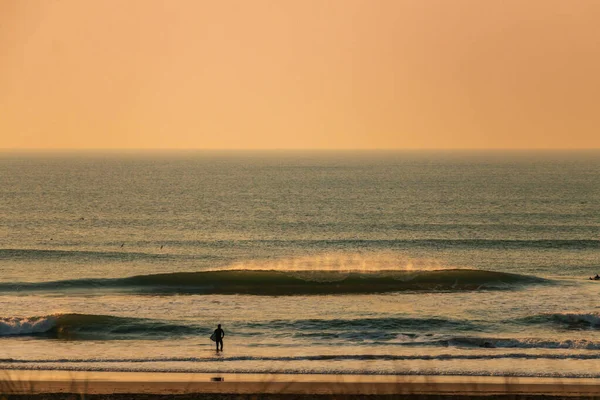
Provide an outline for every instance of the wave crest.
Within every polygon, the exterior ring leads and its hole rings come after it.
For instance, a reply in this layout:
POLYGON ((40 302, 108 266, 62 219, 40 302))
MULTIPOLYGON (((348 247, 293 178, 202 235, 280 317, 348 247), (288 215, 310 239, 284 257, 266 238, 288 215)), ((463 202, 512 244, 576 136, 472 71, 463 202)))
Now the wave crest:
POLYGON ((142 336, 149 337, 198 334, 199 328, 192 326, 175 324, 148 319, 121 317, 105 315, 73 314, 59 314, 31 317, 16 317, 0 318, 0 336, 42 336, 51 338, 70 339, 98 339, 102 338, 119 339, 124 339, 142 336))

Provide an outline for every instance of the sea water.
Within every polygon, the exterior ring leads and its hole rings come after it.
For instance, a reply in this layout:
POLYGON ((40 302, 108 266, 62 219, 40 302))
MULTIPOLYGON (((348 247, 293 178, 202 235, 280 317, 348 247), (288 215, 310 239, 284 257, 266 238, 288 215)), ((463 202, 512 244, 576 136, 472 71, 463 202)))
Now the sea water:
POLYGON ((156 152, 0 153, 0 368, 93 370, 322 373, 600 376, 600 283, 587 279, 600 270, 600 151, 549 152, 224 152, 156 152), (225 331, 224 351, 217 354, 209 336, 219 323, 225 331))

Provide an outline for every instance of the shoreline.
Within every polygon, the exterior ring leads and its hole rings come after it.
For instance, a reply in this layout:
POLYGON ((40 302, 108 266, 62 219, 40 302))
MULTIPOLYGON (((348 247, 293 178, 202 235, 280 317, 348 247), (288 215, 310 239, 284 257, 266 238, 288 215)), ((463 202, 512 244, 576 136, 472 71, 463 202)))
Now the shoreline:
POLYGON ((404 395, 422 397, 437 396, 463 397, 516 396, 541 397, 546 396, 575 398, 600 396, 600 379, 590 378, 546 378, 530 377, 414 375, 328 375, 306 374, 240 374, 113 372, 61 371, 38 370, 0 370, 0 394, 42 399, 63 398, 67 394, 101 395, 108 400, 107 395, 138 397, 148 399, 170 398, 175 395, 179 398, 189 398, 189 394, 214 395, 266 395, 272 398, 314 395, 323 396, 379 396, 404 395), (210 381, 217 377, 223 381, 210 381))

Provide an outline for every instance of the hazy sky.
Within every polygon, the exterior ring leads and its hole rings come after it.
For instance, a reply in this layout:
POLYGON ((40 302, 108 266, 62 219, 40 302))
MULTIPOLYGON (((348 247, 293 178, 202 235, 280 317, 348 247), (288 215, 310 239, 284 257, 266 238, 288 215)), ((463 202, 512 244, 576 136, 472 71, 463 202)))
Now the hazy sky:
POLYGON ((564 148, 600 148, 600 0, 221 0, 126 0, 0 0, 0 148, 564 148))

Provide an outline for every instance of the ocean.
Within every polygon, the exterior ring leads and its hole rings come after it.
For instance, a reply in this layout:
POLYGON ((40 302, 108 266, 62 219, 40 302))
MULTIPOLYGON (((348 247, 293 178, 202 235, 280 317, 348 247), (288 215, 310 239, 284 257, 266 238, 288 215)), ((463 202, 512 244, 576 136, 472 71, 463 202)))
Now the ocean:
POLYGON ((600 271, 600 151, 244 151, 83 152, 1 152, 0 160, 0 369, 48 369, 106 371, 137 371, 491 375, 600 377, 600 282, 587 279, 600 271), (219 323, 225 331, 224 351, 217 354, 209 337, 219 323))

